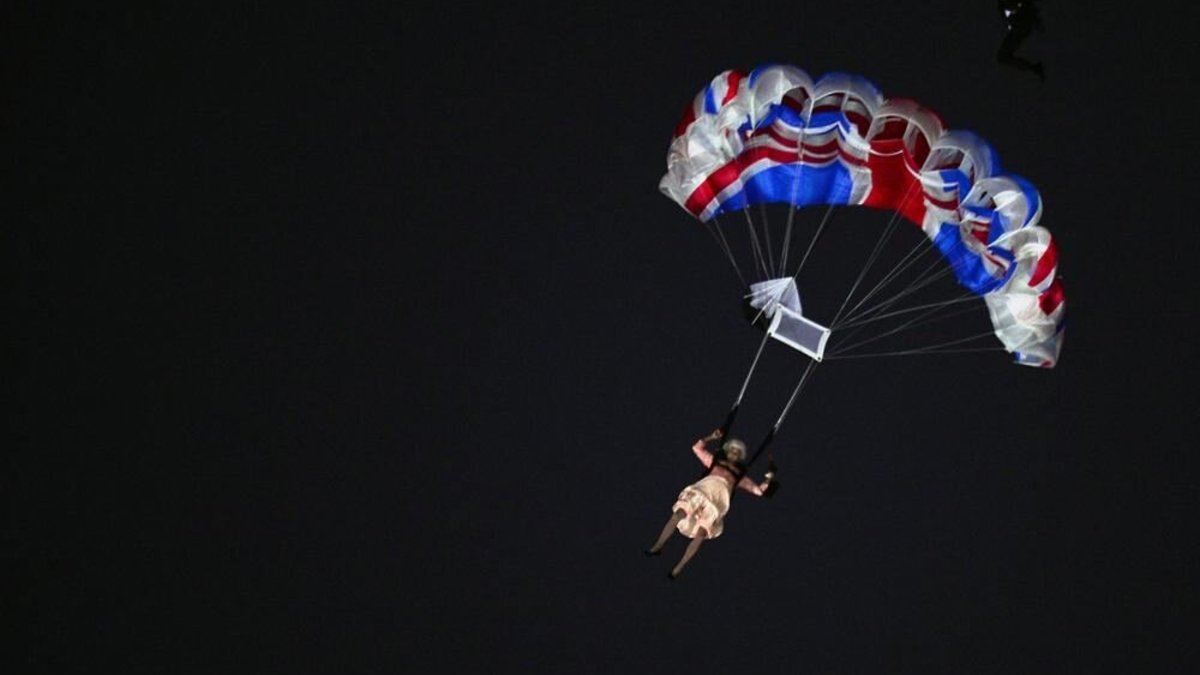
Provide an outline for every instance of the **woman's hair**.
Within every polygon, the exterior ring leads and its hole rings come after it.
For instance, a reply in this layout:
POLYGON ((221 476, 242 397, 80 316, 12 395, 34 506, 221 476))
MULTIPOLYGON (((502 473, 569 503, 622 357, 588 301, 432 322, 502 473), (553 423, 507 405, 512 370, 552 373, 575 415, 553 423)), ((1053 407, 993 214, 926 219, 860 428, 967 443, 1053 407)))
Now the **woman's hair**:
POLYGON ((738 463, 744 462, 746 458, 746 446, 744 442, 736 438, 729 438, 722 446, 722 451, 725 458, 738 463))

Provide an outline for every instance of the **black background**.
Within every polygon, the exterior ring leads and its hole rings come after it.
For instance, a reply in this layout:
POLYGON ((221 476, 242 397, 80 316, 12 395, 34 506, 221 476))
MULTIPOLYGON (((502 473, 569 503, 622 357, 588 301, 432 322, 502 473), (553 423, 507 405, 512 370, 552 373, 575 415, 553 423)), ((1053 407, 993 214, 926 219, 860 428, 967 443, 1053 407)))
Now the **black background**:
MULTIPOLYGON (((2 120, 10 170, 4 182, 13 433, 3 471, 6 632, 18 639, 7 672, 529 672, 1068 673, 1193 672, 1196 575, 1195 355, 1195 117, 1192 108, 1196 7, 1155 1, 1107 11, 1090 2, 1046 2, 1045 27, 1023 50, 1047 63, 1046 83, 993 61, 1004 27, 990 2, 916 2, 502 7, 359 5, 316 10, 287 3, 145 10, 6 7, 2 120), (815 76, 835 69, 868 75, 889 95, 912 97, 993 142, 1003 164, 1037 184, 1061 252, 1071 322, 1061 362, 1053 372, 1014 367, 1001 355, 849 361, 819 369, 774 446, 785 486, 774 501, 737 500, 723 538, 706 546, 679 581, 664 578, 683 544, 650 561, 640 554, 666 520, 673 495, 698 472, 689 444, 720 422, 759 339, 738 313, 738 291, 708 235, 656 189, 671 131, 688 100, 720 70, 792 62, 815 76)), ((747 404, 747 429, 764 429, 795 381, 799 360, 773 350, 747 404)))

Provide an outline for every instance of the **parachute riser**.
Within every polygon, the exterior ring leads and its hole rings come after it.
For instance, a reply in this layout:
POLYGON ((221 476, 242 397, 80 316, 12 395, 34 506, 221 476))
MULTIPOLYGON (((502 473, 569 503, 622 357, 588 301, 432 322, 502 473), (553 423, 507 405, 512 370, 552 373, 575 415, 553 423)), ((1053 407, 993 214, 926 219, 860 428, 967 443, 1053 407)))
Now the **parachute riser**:
MULTIPOLYGON (((757 461, 772 443, 787 416, 819 361, 809 359, 808 365, 777 420, 751 456, 743 465, 743 470, 736 473, 734 484, 731 490, 731 498, 738 493, 737 485, 742 477, 746 476, 757 461)), ((722 432, 722 438, 727 438, 740 407, 740 402, 762 349, 762 344, 744 384, 738 400, 730 410, 724 422, 720 428, 722 432)))

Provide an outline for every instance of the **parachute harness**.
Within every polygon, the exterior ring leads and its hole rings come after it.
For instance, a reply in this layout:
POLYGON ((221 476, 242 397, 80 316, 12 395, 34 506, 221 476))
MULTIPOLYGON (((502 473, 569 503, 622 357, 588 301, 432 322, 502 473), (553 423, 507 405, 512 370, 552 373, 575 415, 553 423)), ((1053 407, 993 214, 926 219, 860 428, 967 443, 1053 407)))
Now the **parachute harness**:
MULTIPOLYGON (((768 447, 775 437, 798 397, 818 363, 815 359, 811 359, 775 423, 753 453, 745 463, 747 471, 768 447)), ((736 400, 727 414, 726 418, 721 427, 722 437, 727 437, 735 420, 746 390, 756 368, 760 357, 769 335, 766 335, 762 341, 736 400)))

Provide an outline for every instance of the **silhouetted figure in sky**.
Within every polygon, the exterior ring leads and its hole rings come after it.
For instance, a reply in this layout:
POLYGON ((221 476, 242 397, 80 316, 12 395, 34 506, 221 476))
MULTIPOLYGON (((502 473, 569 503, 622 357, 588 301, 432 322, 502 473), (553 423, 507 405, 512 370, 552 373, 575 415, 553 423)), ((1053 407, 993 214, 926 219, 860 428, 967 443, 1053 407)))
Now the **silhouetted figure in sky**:
POLYGON ((1044 66, 1040 61, 1034 62, 1016 55, 1015 52, 1035 28, 1042 30, 1042 24, 1035 0, 999 0, 998 4, 999 10, 1007 26, 1007 32, 997 53, 997 60, 1002 64, 1010 66, 1019 70, 1032 72, 1044 81, 1044 66))

